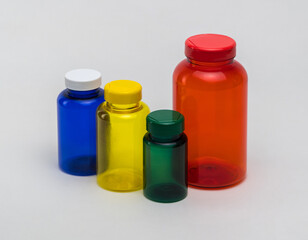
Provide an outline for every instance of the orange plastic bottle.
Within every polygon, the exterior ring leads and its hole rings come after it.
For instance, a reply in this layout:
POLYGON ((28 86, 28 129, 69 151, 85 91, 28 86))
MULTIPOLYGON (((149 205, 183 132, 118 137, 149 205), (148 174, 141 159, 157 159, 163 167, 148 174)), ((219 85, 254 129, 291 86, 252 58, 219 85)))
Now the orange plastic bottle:
POLYGON ((178 64, 173 75, 173 98, 174 110, 178 111, 184 115, 186 128, 185 132, 188 137, 188 181, 189 185, 199 188, 214 188, 230 186, 239 182, 245 178, 246 170, 247 102, 247 75, 245 70, 241 64, 234 60, 236 49, 236 44, 233 39, 223 35, 211 34, 202 34, 188 38, 185 43, 185 54, 187 58, 178 64))

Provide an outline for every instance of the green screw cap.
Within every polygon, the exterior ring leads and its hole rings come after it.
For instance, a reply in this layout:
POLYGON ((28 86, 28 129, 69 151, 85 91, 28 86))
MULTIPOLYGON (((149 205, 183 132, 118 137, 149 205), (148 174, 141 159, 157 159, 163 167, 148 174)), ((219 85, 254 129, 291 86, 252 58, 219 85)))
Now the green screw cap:
POLYGON ((147 116, 146 121, 147 122, 146 126, 147 130, 153 137, 166 139, 171 137, 177 135, 181 134, 184 130, 184 116, 180 113, 176 111, 170 110, 158 110, 153 112, 152 112, 147 116))

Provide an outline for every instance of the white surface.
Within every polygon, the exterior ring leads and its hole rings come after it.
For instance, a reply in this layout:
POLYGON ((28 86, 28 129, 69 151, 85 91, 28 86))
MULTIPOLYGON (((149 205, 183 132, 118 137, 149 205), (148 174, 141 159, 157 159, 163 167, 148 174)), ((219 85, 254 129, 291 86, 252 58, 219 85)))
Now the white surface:
POLYGON ((0 4, 0 64, 1 68, 0 87, 0 105, 1 109, 0 140, 1 163, 0 174, 0 240, 111 239, 145 239, 260 240, 304 240, 308 239, 308 143, 307 139, 308 107, 308 70, 307 1, 264 0, 252 1, 203 1, 166 0, 146 1, 106 1, 102 0, 80 1, 2 0, 0 4), (237 59, 246 67, 249 77, 248 174, 246 181, 234 188, 217 191, 205 191, 189 189, 189 196, 184 201, 173 204, 161 204, 152 202, 144 198, 141 191, 132 193, 113 193, 102 190, 95 184, 95 177, 73 177, 60 172, 57 167, 56 97, 64 87, 63 75, 68 71, 77 68, 94 68, 103 73, 105 82, 117 79, 130 79, 138 81, 143 85, 143 99, 153 110, 172 107, 172 72, 178 62, 184 58, 184 40, 191 35, 205 32, 227 34, 237 41, 237 59))
POLYGON ((99 88, 101 85, 101 76, 100 72, 97 71, 92 69, 75 69, 70 71, 65 74, 65 84, 68 89, 79 91, 93 90, 99 88))

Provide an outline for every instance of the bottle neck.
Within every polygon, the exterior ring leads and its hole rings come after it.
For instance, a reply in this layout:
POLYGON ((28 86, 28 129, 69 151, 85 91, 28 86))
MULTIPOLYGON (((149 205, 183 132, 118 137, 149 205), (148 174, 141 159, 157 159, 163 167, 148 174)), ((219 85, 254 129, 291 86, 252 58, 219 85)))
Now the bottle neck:
POLYGON ((85 91, 79 91, 68 89, 67 90, 68 96, 72 98, 85 99, 97 97, 99 94, 99 88, 97 88, 97 89, 85 91))
POLYGON ((182 133, 177 135, 165 137, 163 138, 161 137, 157 137, 153 136, 150 132, 149 135, 150 139, 156 142, 163 142, 163 143, 175 141, 179 139, 182 135, 182 133))
POLYGON ((234 59, 229 59, 225 61, 213 62, 208 62, 198 61, 191 59, 187 58, 187 61, 194 66, 194 65, 196 66, 213 67, 218 67, 226 65, 233 63, 234 59))
POLYGON ((134 103, 128 104, 117 104, 111 103, 106 101, 106 107, 111 111, 130 111, 128 112, 139 110, 141 106, 141 102, 134 103))

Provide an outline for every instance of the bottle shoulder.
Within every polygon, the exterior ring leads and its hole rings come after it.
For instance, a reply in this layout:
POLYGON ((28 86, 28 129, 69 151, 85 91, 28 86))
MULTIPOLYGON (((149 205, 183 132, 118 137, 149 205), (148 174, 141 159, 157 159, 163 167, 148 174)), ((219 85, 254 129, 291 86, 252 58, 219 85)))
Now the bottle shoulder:
POLYGON ((163 142, 155 141, 151 138, 149 132, 147 132, 144 136, 143 140, 146 145, 150 145, 164 147, 168 148, 173 147, 178 147, 187 144, 187 137, 185 133, 182 133, 180 137, 178 139, 171 141, 167 142, 163 142))
POLYGON ((144 116, 144 118, 150 113, 150 109, 149 108, 144 102, 140 102, 140 107, 136 109, 121 111, 111 111, 110 108, 107 107, 107 102, 104 102, 100 104, 97 109, 97 116, 103 120, 110 119, 110 116, 115 119, 117 118, 122 119, 132 119, 137 118, 140 116, 144 116), (107 114, 109 117, 106 118, 107 114))
POLYGON ((184 60, 178 64, 174 71, 173 76, 173 83, 177 85, 189 87, 196 88, 203 90, 203 88, 216 90, 230 88, 235 87, 242 84, 247 84, 247 80, 248 80, 246 71, 240 63, 235 60, 232 63, 220 66, 209 67, 199 66, 193 65, 186 60, 184 60))
POLYGON ((147 104, 141 101, 142 109, 143 112, 148 114, 149 112, 150 114, 150 110, 147 104))
POLYGON ((96 107, 103 102, 104 102, 104 90, 100 88, 98 93, 97 96, 89 98, 74 98, 70 97, 68 93, 68 89, 65 89, 61 92, 60 93, 57 98, 57 102, 59 106, 69 108, 79 107, 86 106, 96 106, 96 107))

